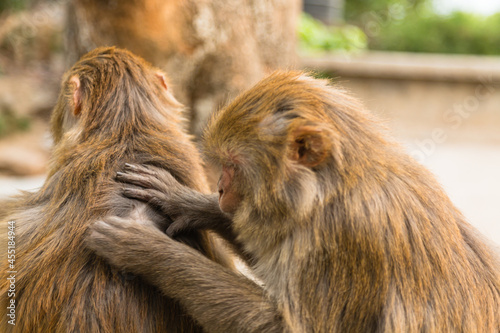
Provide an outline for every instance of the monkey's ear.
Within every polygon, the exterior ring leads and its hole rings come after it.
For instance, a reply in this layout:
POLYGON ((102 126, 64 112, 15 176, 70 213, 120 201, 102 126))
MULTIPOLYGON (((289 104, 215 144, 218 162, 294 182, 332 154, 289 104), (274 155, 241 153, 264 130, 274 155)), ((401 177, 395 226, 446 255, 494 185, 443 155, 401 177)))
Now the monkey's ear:
POLYGON ((156 72, 155 75, 160 81, 160 84, 166 89, 164 90, 168 90, 168 87, 165 76, 164 74, 160 72, 156 72))
POLYGON ((298 163, 308 167, 314 167, 322 163, 327 157, 329 148, 331 144, 327 134, 324 129, 316 126, 301 126, 292 132, 292 141, 290 145, 290 158, 298 163))
POLYGON ((73 92, 72 96, 73 100, 73 113, 74 117, 79 115, 81 111, 82 101, 81 102, 82 97, 81 90, 81 86, 79 77, 75 75, 75 76, 71 77, 69 81, 72 84, 73 88, 73 92))

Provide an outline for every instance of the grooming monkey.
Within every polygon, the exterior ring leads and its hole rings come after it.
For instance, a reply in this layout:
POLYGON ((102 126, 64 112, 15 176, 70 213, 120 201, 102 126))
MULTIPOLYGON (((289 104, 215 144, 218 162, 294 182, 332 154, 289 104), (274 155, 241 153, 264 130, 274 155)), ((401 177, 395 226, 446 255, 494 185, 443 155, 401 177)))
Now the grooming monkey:
POLYGON ((221 267, 195 251, 165 235, 153 224, 139 224, 131 218, 108 217, 90 227, 88 243, 90 247, 117 267, 142 276, 166 295, 179 301, 207 332, 500 332, 500 268, 498 260, 450 201, 432 175, 388 138, 379 124, 357 101, 327 82, 296 72, 278 72, 263 80, 214 116, 205 132, 204 141, 206 155, 223 166, 217 194, 205 195, 178 183, 175 176, 152 167, 133 164, 117 175, 119 180, 133 185, 126 188, 124 195, 147 202, 170 217, 163 227, 174 237, 197 230, 213 230, 229 241, 248 263, 262 286, 221 267))
MULTIPOLYGON (((99 48, 87 54, 69 70, 64 77, 60 96, 52 116, 52 133, 55 144, 48 178, 38 192, 24 194, 12 200, 6 210, 8 214, 2 217, 2 238, 6 238, 7 224, 15 225, 15 296, 7 298, 9 284, 6 261, 2 259, 0 287, 2 297, 0 332, 201 332, 201 328, 183 309, 178 302, 162 294, 157 288, 146 283, 143 279, 114 269, 84 246, 85 233, 89 225, 108 214, 132 218, 136 221, 161 221, 159 214, 142 202, 122 197, 120 185, 112 179, 126 161, 157 166, 161 170, 168 170, 179 182, 196 191, 207 192, 207 186, 198 152, 181 126, 181 106, 175 99, 168 88, 164 74, 130 52, 114 48, 99 48), (15 299, 15 326, 8 323, 9 303, 15 299)), ((178 237, 180 241, 191 246, 202 256, 224 260, 212 243, 212 236, 205 231, 193 230, 178 237)), ((2 246, 8 242, 2 239, 2 246)))

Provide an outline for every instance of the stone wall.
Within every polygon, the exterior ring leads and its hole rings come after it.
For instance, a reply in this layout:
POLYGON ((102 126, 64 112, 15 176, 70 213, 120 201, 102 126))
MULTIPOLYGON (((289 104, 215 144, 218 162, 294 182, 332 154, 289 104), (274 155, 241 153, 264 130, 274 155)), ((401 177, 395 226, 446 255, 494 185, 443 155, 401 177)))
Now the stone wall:
POLYGON ((310 57, 302 59, 302 67, 317 71, 326 72, 355 95, 362 99, 366 106, 387 121, 390 128, 398 137, 422 139, 437 136, 455 142, 463 142, 500 143, 500 57, 489 57, 394 53, 371 52, 354 56, 336 55, 325 57, 310 57))

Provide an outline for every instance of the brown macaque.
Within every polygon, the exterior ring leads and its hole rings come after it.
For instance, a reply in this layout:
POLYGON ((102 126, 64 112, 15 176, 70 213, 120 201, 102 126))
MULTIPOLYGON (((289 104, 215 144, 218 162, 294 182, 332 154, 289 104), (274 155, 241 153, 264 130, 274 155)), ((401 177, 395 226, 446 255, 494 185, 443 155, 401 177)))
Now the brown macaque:
POLYGON ((498 259, 454 206, 431 174, 388 138, 381 126, 357 101, 338 88, 299 72, 278 72, 263 80, 214 116, 205 132, 204 143, 207 156, 223 165, 218 194, 205 195, 178 183, 174 176, 150 166, 131 165, 118 175, 119 180, 128 184, 124 193, 128 197, 145 201, 171 218, 168 235, 177 235, 203 229, 214 230, 227 239, 249 264, 260 285, 221 267, 190 248, 168 237, 153 224, 140 224, 132 218, 110 217, 96 223, 89 230, 88 246, 119 268, 142 276, 168 296, 178 300, 186 310, 208 332, 500 332, 500 268, 498 259))
MULTIPOLYGON (((2 247, 8 244, 6 232, 13 225, 15 260, 10 268, 6 257, 1 261, 0 286, 2 296, 0 332, 202 332, 201 328, 184 310, 180 303, 138 277, 114 268, 84 246, 88 226, 107 215, 132 218, 139 223, 163 223, 164 217, 144 203, 124 197, 120 184, 113 180, 117 171, 122 169, 126 161, 154 166, 160 170, 168 170, 182 185, 205 194, 208 189, 199 154, 188 135, 182 130, 181 105, 173 97, 164 74, 130 52, 114 48, 99 48, 87 54, 65 74, 59 99, 52 116, 52 132, 55 145, 49 175, 41 189, 33 193, 25 193, 11 201, 2 217, 2 247), (15 315, 8 307, 13 299, 15 303, 15 315), (6 297, 13 284, 15 293, 6 297), (12 275, 15 280, 6 280, 12 275)), ((205 231, 193 230, 176 238, 189 246, 202 257, 216 259, 225 264, 231 263, 215 246, 213 235, 205 231)))

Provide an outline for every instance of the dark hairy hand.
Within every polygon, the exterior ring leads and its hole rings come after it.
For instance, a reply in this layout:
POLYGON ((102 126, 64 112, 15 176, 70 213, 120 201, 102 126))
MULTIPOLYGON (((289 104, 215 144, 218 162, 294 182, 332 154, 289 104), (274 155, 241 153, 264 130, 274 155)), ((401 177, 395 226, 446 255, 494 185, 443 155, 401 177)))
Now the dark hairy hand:
POLYGON ((216 194, 208 195, 203 194, 181 184, 166 170, 151 166, 126 164, 124 168, 124 172, 118 172, 116 178, 119 181, 125 184, 123 195, 127 197, 145 202, 165 215, 169 217, 172 222, 168 227, 166 231, 167 235, 174 237, 179 234, 186 233, 196 230, 208 229, 227 233, 230 223, 230 219, 221 212, 218 203, 218 197, 216 194))
POLYGON ((119 269, 138 274, 142 273, 143 269, 148 269, 145 259, 150 257, 150 249, 153 243, 161 243, 166 244, 173 241, 156 228, 151 225, 143 224, 132 218, 122 218, 114 216, 108 216, 96 222, 89 227, 86 242, 87 246, 97 254, 105 259, 112 265, 119 269))
POLYGON ((178 199, 187 191, 194 191, 179 183, 169 172, 163 169, 151 166, 127 164, 125 164, 123 172, 118 172, 116 176, 117 180, 127 185, 123 191, 123 195, 127 197, 145 202, 161 210, 164 214, 169 215, 175 212, 175 206, 170 203, 177 203, 178 199))

